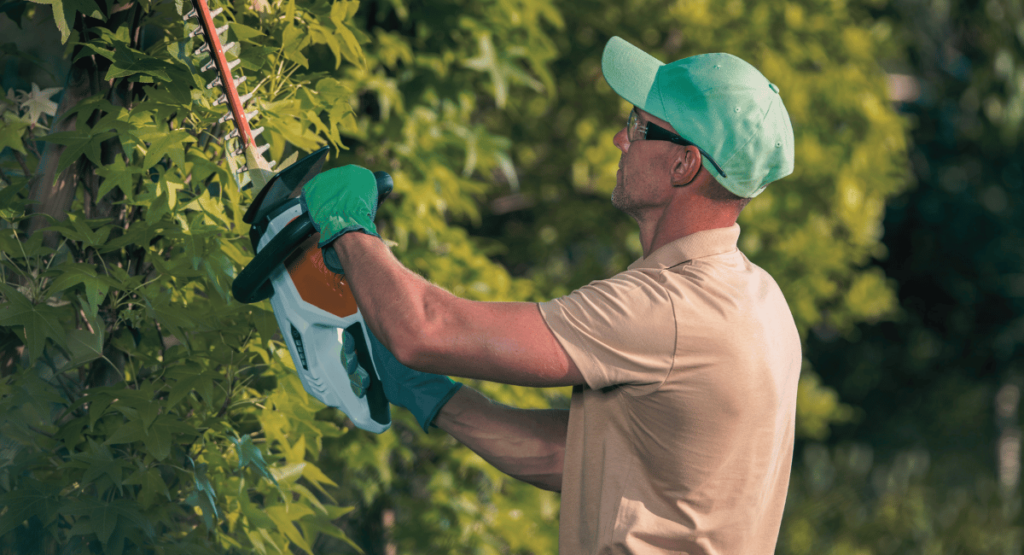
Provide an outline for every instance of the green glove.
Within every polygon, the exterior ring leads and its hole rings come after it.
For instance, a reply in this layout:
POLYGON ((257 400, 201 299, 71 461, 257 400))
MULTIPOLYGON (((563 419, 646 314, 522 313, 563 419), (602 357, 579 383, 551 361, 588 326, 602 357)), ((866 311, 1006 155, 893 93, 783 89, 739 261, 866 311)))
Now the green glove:
MULTIPOLYGON (((410 410, 424 431, 429 433, 429 427, 440 410, 463 385, 446 376, 421 372, 409 368, 400 363, 386 347, 365 327, 370 339, 374 364, 384 388, 385 395, 391 403, 410 410)), ((350 372, 350 379, 359 379, 353 376, 350 372)))
POLYGON ((353 165, 347 165, 318 174, 303 187, 300 199, 320 237, 318 245, 322 250, 325 265, 339 275, 344 273, 336 254, 329 245, 346 232, 358 231, 379 237, 374 221, 379 204, 390 192, 390 178, 380 180, 368 169, 353 165))

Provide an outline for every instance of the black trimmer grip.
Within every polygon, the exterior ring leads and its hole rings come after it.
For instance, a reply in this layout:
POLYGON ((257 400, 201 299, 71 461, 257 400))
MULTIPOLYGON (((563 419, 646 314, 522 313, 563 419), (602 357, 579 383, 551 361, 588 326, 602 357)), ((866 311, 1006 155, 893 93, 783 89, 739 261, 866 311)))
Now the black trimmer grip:
POLYGON ((236 300, 246 304, 258 302, 269 297, 274 290, 270 287, 262 287, 270 278, 272 271, 285 260, 287 256, 305 240, 316 232, 312 222, 307 213, 303 213, 291 222, 268 242, 239 274, 235 279, 232 285, 232 293, 236 300))
POLYGON ((378 207, 389 196, 393 189, 393 180, 388 173, 382 171, 373 172, 376 180, 378 195, 378 207))

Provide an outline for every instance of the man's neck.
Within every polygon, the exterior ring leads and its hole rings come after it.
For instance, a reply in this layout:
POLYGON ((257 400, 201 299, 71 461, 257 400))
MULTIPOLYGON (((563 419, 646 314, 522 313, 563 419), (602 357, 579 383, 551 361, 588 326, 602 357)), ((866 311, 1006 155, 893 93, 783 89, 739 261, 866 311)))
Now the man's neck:
POLYGON ((649 214, 643 220, 637 219, 640 230, 640 237, 644 258, 648 257, 660 247, 685 236, 702 231, 730 227, 736 223, 739 211, 725 210, 708 202, 691 203, 686 206, 671 204, 658 214, 649 214))

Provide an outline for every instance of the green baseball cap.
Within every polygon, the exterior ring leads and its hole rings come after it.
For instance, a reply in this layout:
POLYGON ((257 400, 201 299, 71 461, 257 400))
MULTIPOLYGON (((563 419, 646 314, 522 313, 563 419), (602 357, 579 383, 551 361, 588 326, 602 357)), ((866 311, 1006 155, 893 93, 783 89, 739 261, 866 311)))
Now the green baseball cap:
POLYGON ((619 37, 612 37, 605 47, 602 59, 603 75, 613 90, 635 106, 670 123, 683 138, 699 146, 717 162, 727 176, 722 176, 704 156, 702 163, 721 185, 740 197, 753 198, 762 192, 767 184, 791 174, 794 168, 794 136, 791 122, 776 85, 772 84, 754 67, 736 56, 725 53, 700 54, 665 64, 619 37))

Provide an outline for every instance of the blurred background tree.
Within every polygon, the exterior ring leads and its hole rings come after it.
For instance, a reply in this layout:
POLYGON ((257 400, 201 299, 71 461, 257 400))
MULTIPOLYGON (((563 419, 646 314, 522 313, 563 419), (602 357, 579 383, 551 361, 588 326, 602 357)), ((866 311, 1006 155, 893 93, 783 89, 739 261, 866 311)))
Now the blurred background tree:
MULTIPOLYGON (((728 51, 749 61, 780 87, 797 134, 797 172, 766 190, 741 214, 741 250, 778 279, 806 341, 793 478, 779 553, 1019 552, 1019 381, 1015 361, 1021 288, 1014 197, 1021 184, 1021 124, 1024 89, 1024 26, 1018 2, 994 0, 983 2, 698 0, 633 2, 532 0, 383 2, 264 2, 227 4, 247 76, 282 75, 284 85, 260 97, 274 160, 330 143, 336 147, 330 166, 353 162, 393 173, 397 191, 381 210, 381 229, 405 264, 461 296, 485 300, 545 300, 620 271, 641 253, 635 224, 608 204, 619 153, 610 141, 630 108, 607 87, 600 74, 600 51, 609 36, 621 36, 666 61, 704 52, 728 51), (300 18, 306 32, 288 34, 274 13, 300 18)), ((378 436, 354 430, 338 411, 290 405, 284 399, 300 397, 265 305, 249 309, 185 293, 159 305, 199 319, 232 312, 228 328, 253 335, 226 348, 203 372, 215 384, 231 385, 238 350, 254 357, 245 386, 229 387, 244 399, 275 398, 280 407, 208 416, 215 429, 268 435, 259 445, 276 476, 303 463, 323 470, 330 483, 292 474, 296 503, 316 515, 325 493, 354 510, 330 520, 366 553, 554 553, 557 539, 558 496, 512 481, 438 431, 424 436, 406 412, 396 409, 394 430, 378 436), (296 452, 298 430, 310 443, 296 452)), ((88 40, 73 33, 99 26, 89 1, 52 8, 18 1, 0 4, 12 42, 4 46, 5 142, 17 132, 29 149, 3 143, 4 220, 19 221, 32 176, 48 164, 32 156, 27 117, 68 112, 74 62, 121 37, 88 40)), ((191 113, 202 152, 192 148, 180 175, 200 175, 208 188, 185 187, 163 217, 179 228, 199 211, 192 199, 213 198, 229 216, 251 198, 249 189, 235 199, 223 152, 202 133, 214 112, 201 94, 190 102, 170 98, 181 90, 159 82, 134 92, 132 112, 152 111, 174 123, 191 113)), ((175 4, 143 2, 127 23, 112 20, 131 3, 100 6, 111 32, 127 25, 139 55, 171 64, 187 29, 175 21, 175 4)), ((29 485, 83 477, 67 451, 0 449, 0 487, 14 496, 29 485)), ((30 403, 12 401, 28 370, 47 375, 24 347, 26 326, 4 320, 5 346, 20 354, 5 365, 5 425, 26 445, 35 437, 22 420, 30 403)), ((261 528, 251 511, 220 491, 218 522, 189 534, 182 542, 230 549, 239 513, 251 532, 261 528)), ((497 401, 524 407, 567 406, 567 392, 474 383, 497 401)), ((260 545, 269 552, 304 539, 315 553, 356 551, 348 542, 310 525, 260 545)), ((209 439, 214 491, 239 485, 235 449, 224 435, 209 439)), ((144 337, 135 347, 115 340, 117 324, 100 349, 111 357, 149 348, 144 367, 159 369, 160 336, 144 337)), ((208 253, 217 253, 245 232, 227 218, 207 222, 208 253)), ((0 532, 0 549, 17 550, 40 522, 12 522, 10 508, 0 532)), ((204 276, 186 272, 167 286, 210 292, 231 272, 222 268, 204 276)), ((72 452, 117 431, 92 427, 80 438, 66 432, 70 422, 48 422, 72 452)), ((75 214, 91 207, 88 157, 80 155, 75 214)), ((185 254, 185 235, 153 232, 144 241, 158 241, 167 257, 185 254)), ((174 493, 203 490, 197 474, 164 471, 174 493)), ((144 517, 172 532, 181 512, 148 504, 144 517)), ((203 409, 214 394, 199 382, 179 411, 203 409)), ((159 405, 181 380, 164 382, 156 372, 149 392, 159 405)), ((156 481, 129 487, 116 502, 152 497, 156 481)), ((68 535, 76 514, 57 507, 59 534, 68 535)), ((191 340, 204 330, 180 316, 181 336, 191 340)), ((107 549, 103 526, 91 540, 89 549, 107 549)), ((68 403, 67 395, 54 386, 49 401, 68 403)), ((56 338, 38 345, 59 354, 56 338)), ((73 247, 83 243, 68 232, 63 237, 73 247)), ((191 510, 185 498, 166 503, 191 510)), ((172 156, 159 166, 175 172, 172 156)), ((137 315, 139 327, 154 316, 137 315)), ((236 269, 245 259, 227 257, 236 269)))
POLYGON ((805 444, 780 546, 791 553, 845 552, 1021 553, 1022 548, 1020 477, 1020 413, 1022 314, 1021 202, 1016 198, 1024 186, 1024 10, 1018 1, 955 2, 896 0, 871 5, 875 32, 889 44, 883 59, 891 73, 900 111, 911 124, 910 152, 916 187, 888 203, 884 224, 888 257, 877 264, 899 286, 900 316, 896 321, 860 326, 856 337, 844 338, 825 325, 809 336, 805 353, 821 371, 822 380, 863 415, 857 422, 835 427, 827 442, 805 444))

